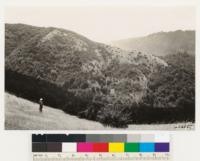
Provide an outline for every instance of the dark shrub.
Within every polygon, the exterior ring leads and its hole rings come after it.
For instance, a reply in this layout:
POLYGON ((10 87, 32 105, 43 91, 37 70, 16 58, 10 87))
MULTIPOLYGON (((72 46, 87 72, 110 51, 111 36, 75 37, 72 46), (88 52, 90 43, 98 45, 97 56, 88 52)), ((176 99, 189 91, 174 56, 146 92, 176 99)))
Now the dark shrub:
POLYGON ((97 120, 104 124, 104 125, 109 126, 120 128, 127 128, 129 123, 131 122, 130 114, 127 110, 126 108, 121 107, 117 106, 113 107, 112 105, 108 105, 104 107, 98 112, 97 116, 97 120))

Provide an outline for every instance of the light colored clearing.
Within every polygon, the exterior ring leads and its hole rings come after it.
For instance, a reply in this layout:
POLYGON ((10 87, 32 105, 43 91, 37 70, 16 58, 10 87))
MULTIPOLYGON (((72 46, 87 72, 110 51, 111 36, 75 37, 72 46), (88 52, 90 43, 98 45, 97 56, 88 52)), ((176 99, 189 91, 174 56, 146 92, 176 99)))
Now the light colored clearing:
MULTIPOLYGON (((43 113, 39 113, 39 105, 35 103, 26 100, 6 93, 5 96, 5 129, 10 130, 68 130, 120 130, 115 128, 107 127, 103 126, 102 124, 94 121, 90 121, 85 119, 81 119, 75 116, 70 115, 63 112, 63 111, 45 106, 44 109, 43 113)), ((194 124, 189 122, 190 123, 186 122, 187 123, 167 124, 161 124, 133 125, 129 125, 127 129, 124 130, 193 130, 194 128, 194 124)))
POLYGON ((58 35, 59 36, 69 36, 65 33, 60 32, 62 31, 56 30, 54 30, 49 33, 44 37, 43 37, 41 41, 44 42, 51 40, 54 36, 58 35))
POLYGON ((63 39, 63 38, 68 40, 69 41, 73 42, 74 45, 72 47, 76 49, 74 50, 83 51, 87 51, 87 47, 88 47, 87 43, 80 39, 76 37, 75 36, 74 34, 70 33, 67 34, 67 33, 60 31, 56 29, 50 32, 45 36, 42 38, 41 42, 44 43, 47 41, 51 41, 53 38, 57 36, 63 39))

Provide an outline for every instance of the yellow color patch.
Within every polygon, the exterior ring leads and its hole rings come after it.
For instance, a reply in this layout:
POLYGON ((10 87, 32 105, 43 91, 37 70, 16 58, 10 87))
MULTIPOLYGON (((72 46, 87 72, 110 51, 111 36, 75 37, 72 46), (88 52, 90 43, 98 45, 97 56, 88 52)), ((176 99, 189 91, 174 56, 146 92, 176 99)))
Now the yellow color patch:
POLYGON ((109 152, 124 152, 124 143, 109 143, 109 152))

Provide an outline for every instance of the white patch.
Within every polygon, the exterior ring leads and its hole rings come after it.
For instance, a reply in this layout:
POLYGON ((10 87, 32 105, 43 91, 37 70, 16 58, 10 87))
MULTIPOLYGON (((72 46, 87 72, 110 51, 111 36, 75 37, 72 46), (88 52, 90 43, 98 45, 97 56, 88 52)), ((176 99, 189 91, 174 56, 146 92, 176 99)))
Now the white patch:
POLYGON ((55 36, 57 35, 62 36, 68 36, 68 34, 60 31, 56 29, 50 32, 44 37, 43 38, 41 41, 41 42, 45 42, 50 40, 55 36))

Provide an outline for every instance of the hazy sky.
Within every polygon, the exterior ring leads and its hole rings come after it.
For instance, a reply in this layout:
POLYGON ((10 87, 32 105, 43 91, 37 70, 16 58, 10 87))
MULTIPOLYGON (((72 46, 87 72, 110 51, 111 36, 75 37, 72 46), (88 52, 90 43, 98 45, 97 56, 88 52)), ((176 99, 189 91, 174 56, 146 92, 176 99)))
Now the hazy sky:
POLYGON ((131 6, 115 7, 108 6, 104 7, 100 6, 93 7, 85 6, 79 7, 81 6, 71 7, 10 7, 6 9, 6 17, 5 21, 8 23, 23 23, 38 26, 46 26, 59 27, 74 31, 87 37, 93 40, 101 42, 108 42, 113 40, 117 40, 125 38, 143 36, 151 33, 163 31, 172 31, 180 29, 186 30, 189 29, 195 29, 195 8, 190 6, 164 7, 131 6))

